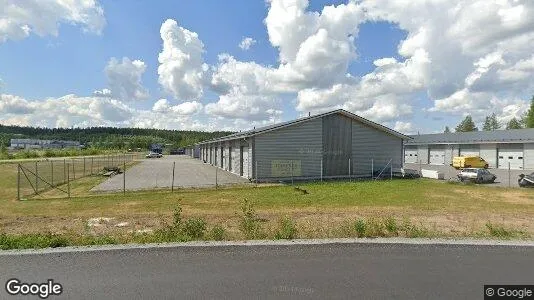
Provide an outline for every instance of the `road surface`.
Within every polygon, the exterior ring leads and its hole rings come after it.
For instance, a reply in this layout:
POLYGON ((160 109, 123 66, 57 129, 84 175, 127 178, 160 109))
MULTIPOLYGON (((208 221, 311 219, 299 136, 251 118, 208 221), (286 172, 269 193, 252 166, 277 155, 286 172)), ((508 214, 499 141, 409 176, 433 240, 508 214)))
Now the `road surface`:
MULTIPOLYGON (((348 243, 344 244, 280 245, 138 248, 82 252, 46 253, 14 255, 0 255, 0 277, 3 287, 9 278, 16 278, 24 282, 45 282, 49 278, 62 285, 64 292, 59 296, 52 296, 48 299, 175 299, 192 298, 201 299, 301 298, 324 299, 374 299, 378 298, 413 299, 482 299, 484 284, 534 283, 534 247, 445 245, 381 244, 348 243)), ((9 296, 4 286, 0 294, 0 299, 18 299, 13 296, 9 296)))

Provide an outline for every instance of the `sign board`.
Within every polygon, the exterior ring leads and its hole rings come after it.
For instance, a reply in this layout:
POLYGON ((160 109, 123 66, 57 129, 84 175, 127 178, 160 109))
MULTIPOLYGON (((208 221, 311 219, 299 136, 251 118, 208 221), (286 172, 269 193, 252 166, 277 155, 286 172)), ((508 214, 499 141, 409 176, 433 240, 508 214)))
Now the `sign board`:
POLYGON ((271 177, 285 177, 298 176, 302 176, 301 164, 301 160, 271 160, 271 177))

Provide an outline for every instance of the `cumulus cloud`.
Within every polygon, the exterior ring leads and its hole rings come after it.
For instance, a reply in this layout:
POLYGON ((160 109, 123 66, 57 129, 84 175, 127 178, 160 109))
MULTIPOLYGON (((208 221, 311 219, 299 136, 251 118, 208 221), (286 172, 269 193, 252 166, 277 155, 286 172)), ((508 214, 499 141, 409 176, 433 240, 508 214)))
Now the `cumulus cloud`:
POLYGON ((239 44, 238 46, 243 50, 249 50, 257 41, 254 39, 250 37, 245 37, 239 44))
POLYGON ((409 122, 397 121, 396 121, 394 125, 394 130, 395 130, 404 134, 409 134, 413 133, 413 124, 409 122))
POLYGON ((92 0, 49 0, 45 1, 35 0, 22 1, 14 0, 0 0, 0 6, 2 9, 0 12, 0 43, 10 40, 19 40, 27 37, 32 33, 42 37, 47 35, 58 36, 59 23, 66 23, 80 25, 85 31, 100 34, 106 23, 104 16, 104 12, 98 1, 92 0))
POLYGON ((105 73, 107 78, 111 93, 115 97, 124 101, 144 100, 148 98, 149 94, 146 88, 142 84, 141 78, 146 69, 146 66, 144 62, 140 60, 131 60, 127 57, 123 57, 121 62, 115 58, 111 58, 105 68, 105 73))
POLYGON ((399 44, 399 54, 405 57, 412 57, 418 50, 427 53, 429 63, 425 68, 425 81, 424 88, 434 104, 430 111, 463 114, 471 108, 475 114, 482 116, 494 110, 504 118, 505 111, 514 111, 521 110, 527 97, 528 91, 534 90, 534 86, 530 78, 532 74, 532 46, 534 42, 534 2, 525 0, 511 1, 458 0, 454 1, 410 1, 363 0, 361 4, 370 20, 394 22, 408 33, 408 37, 399 44))
MULTIPOLYGON (((0 124, 28 126, 59 127, 82 127, 99 126, 159 128, 189 130, 221 130, 220 125, 214 122, 207 123, 200 118, 193 118, 202 112, 203 106, 200 102, 187 102, 172 106, 165 99, 161 99, 156 102, 151 110, 136 109, 119 100, 108 97, 96 96, 85 97, 74 95, 67 95, 57 98, 50 98, 35 100, 28 100, 17 96, 6 94, 0 94, 0 124)), ((224 125, 228 128, 236 129, 235 127, 224 125)))
POLYGON ((202 111, 203 105, 199 102, 194 101, 190 102, 186 102, 176 105, 172 106, 167 99, 161 99, 156 101, 152 109, 153 112, 164 113, 171 113, 179 115, 190 115, 198 113, 202 111))
POLYGON ((205 108, 206 113, 215 116, 227 118, 237 118, 245 120, 257 121, 266 120, 272 120, 279 119, 279 117, 282 113, 282 111, 276 108, 279 102, 275 97, 262 95, 248 95, 237 92, 232 92, 225 95, 221 95, 218 102, 207 104, 205 108))
POLYGON ((56 127, 67 127, 76 126, 80 127, 108 125, 109 126, 118 126, 126 124, 128 120, 132 117, 133 110, 123 103, 115 99, 111 99, 106 97, 82 97, 74 95, 68 95, 57 98, 49 98, 36 101, 31 101, 15 96, 3 93, 0 97, 0 122, 5 123, 16 124, 16 120, 21 120, 20 125, 26 125, 29 121, 33 126, 56 127))
POLYGON ((179 26, 175 20, 168 19, 162 25, 160 31, 161 38, 163 41, 163 48, 158 58, 160 64, 158 68, 159 82, 166 92, 172 95, 177 99, 181 101, 199 99, 203 94, 205 72, 207 71, 208 67, 203 61, 204 45, 196 33, 179 26))

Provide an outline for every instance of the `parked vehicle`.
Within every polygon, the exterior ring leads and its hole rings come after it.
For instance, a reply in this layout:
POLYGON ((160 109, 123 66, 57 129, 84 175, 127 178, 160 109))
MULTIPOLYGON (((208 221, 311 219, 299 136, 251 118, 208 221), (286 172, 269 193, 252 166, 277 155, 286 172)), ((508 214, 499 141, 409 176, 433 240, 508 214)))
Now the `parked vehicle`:
POLYGON ((469 181, 477 183, 493 183, 497 177, 486 169, 478 168, 465 168, 457 175, 458 179, 463 182, 465 181, 469 181))
POLYGON ((524 174, 520 174, 519 177, 518 181, 519 187, 534 187, 534 173, 533 173, 526 175, 524 174))
POLYGON ((458 157, 454 157, 451 166, 457 169, 468 168, 483 168, 488 169, 489 165, 484 159, 479 156, 462 156, 458 157))
POLYGON ((146 157, 147 158, 161 158, 163 155, 161 153, 151 152, 147 154, 146 157))

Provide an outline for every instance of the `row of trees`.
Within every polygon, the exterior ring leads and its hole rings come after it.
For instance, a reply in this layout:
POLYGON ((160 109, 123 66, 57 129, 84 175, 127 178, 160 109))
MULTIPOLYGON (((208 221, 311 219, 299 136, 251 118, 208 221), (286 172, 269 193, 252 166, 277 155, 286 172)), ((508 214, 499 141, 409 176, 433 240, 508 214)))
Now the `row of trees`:
POLYGON ((138 148, 147 149, 152 143, 171 144, 173 148, 178 148, 193 144, 200 141, 214 138, 230 134, 231 132, 218 131, 214 132, 190 131, 169 130, 134 128, 93 127, 89 128, 48 128, 32 127, 10 126, 0 125, 0 148, 10 146, 10 139, 17 138, 25 138, 55 140, 74 140, 94 148, 105 149, 119 149, 138 148))
MULTIPOLYGON (((513 118, 505 124, 505 128, 508 129, 534 128, 534 97, 533 95, 531 102, 529 110, 525 113, 521 119, 513 118)), ((458 132, 465 132, 478 131, 478 128, 469 114, 456 126, 455 131, 458 132)), ((487 131, 497 130, 502 128, 503 124, 499 122, 495 113, 493 113, 486 117, 483 125, 482 130, 487 131)), ((451 132, 450 128, 446 125, 444 132, 449 133, 451 132)))

